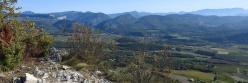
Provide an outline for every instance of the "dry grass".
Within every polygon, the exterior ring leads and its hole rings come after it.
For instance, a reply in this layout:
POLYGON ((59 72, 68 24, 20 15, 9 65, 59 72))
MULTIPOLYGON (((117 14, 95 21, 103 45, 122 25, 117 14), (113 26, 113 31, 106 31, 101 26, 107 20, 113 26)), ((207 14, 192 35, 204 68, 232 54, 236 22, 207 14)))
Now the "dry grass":
POLYGON ((213 79, 214 75, 210 73, 206 73, 198 71, 190 70, 184 70, 178 71, 176 70, 172 72, 175 74, 180 75, 191 78, 202 80, 207 82, 211 82, 213 79))

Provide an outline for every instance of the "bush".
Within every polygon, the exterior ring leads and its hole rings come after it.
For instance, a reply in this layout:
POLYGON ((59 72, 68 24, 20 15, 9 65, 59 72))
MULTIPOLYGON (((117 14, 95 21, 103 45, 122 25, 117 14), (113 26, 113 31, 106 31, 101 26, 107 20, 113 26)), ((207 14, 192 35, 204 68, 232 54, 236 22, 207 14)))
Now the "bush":
POLYGON ((2 0, 0 3, 0 29, 0 70, 5 71, 11 70, 15 68, 17 66, 25 59, 31 56, 28 55, 46 55, 48 52, 48 47, 49 49, 52 43, 52 39, 47 33, 40 29, 35 27, 35 24, 32 22, 21 22, 16 19, 18 15, 15 6, 14 6, 17 1, 15 0, 2 0))
POLYGON ((128 70, 120 68, 119 69, 117 68, 118 69, 107 71, 106 73, 108 74, 106 76, 108 80, 114 81, 120 83, 130 83, 132 79, 132 77, 130 73, 126 71, 128 70))
POLYGON ((4 0, 0 2, 1 7, 0 10, 1 10, 0 15, 0 22, 1 20, 0 29, 0 54, 1 58, 0 65, 2 71, 6 71, 12 69, 19 63, 23 60, 22 59, 24 52, 25 44, 22 42, 25 35, 25 34, 21 33, 24 31, 24 27, 21 26, 23 25, 16 20, 14 19, 10 19, 8 18, 13 18, 16 16, 15 12, 15 8, 13 4, 17 2, 16 1, 10 0, 4 0))
POLYGON ((106 44, 107 43, 103 42, 102 38, 95 34, 94 35, 94 31, 89 27, 80 25, 81 24, 74 24, 74 30, 71 37, 68 39, 68 43, 71 43, 70 55, 75 55, 73 56, 79 57, 79 59, 87 63, 88 64, 92 65, 96 65, 97 64, 103 60, 105 56, 104 57, 105 53, 104 50, 108 49, 107 48, 106 44))
POLYGON ((51 46, 53 42, 53 38, 48 35, 47 33, 42 30, 38 30, 38 29, 34 27, 35 28, 28 28, 32 31, 27 33, 27 37, 25 38, 26 50, 25 49, 26 53, 26 56, 33 57, 46 57, 44 56, 48 55, 49 51, 49 49, 51 46))

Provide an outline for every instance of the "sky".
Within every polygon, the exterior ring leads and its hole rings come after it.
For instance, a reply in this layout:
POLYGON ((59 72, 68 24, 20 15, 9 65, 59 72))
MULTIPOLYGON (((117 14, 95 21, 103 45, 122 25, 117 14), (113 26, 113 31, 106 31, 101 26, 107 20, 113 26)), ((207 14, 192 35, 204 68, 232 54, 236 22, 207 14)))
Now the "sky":
POLYGON ((116 13, 133 11, 148 12, 158 13, 175 12, 185 11, 186 12, 199 10, 204 9, 211 9, 232 8, 241 8, 248 9, 248 0, 18 0, 17 7, 22 7, 21 11, 32 11, 38 13, 62 12, 65 11, 79 11, 84 12, 88 11, 95 12, 101 12, 110 14, 111 13, 116 13))

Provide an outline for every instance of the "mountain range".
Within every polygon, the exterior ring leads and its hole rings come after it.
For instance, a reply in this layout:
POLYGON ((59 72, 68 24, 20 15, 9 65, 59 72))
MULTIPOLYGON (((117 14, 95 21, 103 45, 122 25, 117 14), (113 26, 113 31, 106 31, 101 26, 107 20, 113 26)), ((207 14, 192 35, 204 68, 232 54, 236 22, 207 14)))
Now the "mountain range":
POLYGON ((20 20, 27 19, 34 21, 39 27, 43 28, 49 32, 52 33, 68 32, 72 32, 73 23, 79 23, 83 25, 90 26, 103 32, 120 35, 135 36, 140 36, 153 35, 158 36, 162 38, 172 38, 180 36, 188 39, 197 40, 205 40, 211 42, 217 42, 221 43, 225 42, 242 43, 248 43, 248 41, 243 40, 248 40, 245 36, 248 32, 248 14, 247 10, 238 8, 230 8, 228 9, 208 9, 190 12, 170 13, 158 13, 138 12, 132 11, 134 12, 129 12, 114 14, 109 14, 89 12, 79 12, 75 11, 61 12, 42 14, 35 13, 30 11, 24 12, 19 17, 20 20))
POLYGON ((190 12, 188 13, 193 14, 202 15, 207 16, 211 15, 222 16, 248 16, 248 10, 247 9, 237 8, 227 8, 223 9, 207 9, 201 10, 190 12))
POLYGON ((144 12, 140 12, 134 11, 121 13, 109 14, 111 17, 115 17, 126 14, 129 14, 135 17, 141 17, 151 15, 161 15, 176 14, 194 14, 198 15, 211 16, 248 16, 248 11, 247 9, 239 8, 225 8, 223 9, 206 9, 200 10, 189 12, 180 11, 182 12, 176 12, 160 13, 156 13, 144 12))

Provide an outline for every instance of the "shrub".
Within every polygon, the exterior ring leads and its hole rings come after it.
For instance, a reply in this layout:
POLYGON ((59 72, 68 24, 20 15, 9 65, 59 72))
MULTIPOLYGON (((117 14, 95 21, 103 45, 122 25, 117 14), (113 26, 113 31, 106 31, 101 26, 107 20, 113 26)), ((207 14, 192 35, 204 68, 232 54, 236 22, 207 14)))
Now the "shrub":
POLYGON ((81 24, 74 24, 74 30, 71 37, 68 40, 68 42, 72 44, 72 47, 70 51, 70 55, 73 55, 80 58, 80 59, 88 64, 92 65, 96 65, 97 64, 102 60, 104 59, 104 55, 105 55, 104 49, 106 49, 107 48, 105 43, 103 42, 102 38, 95 34, 94 34, 93 30, 89 27, 80 25, 81 24))
POLYGON ((7 71, 13 69, 20 64, 23 60, 27 58, 29 54, 32 55, 45 55, 48 51, 49 46, 52 44, 52 39, 51 37, 47 35, 47 33, 40 29, 36 28, 34 23, 32 22, 20 22, 15 18, 19 15, 16 13, 17 8, 14 6, 17 1, 18 0, 2 0, 0 3, 0 29, 0 70, 5 71, 7 71))

